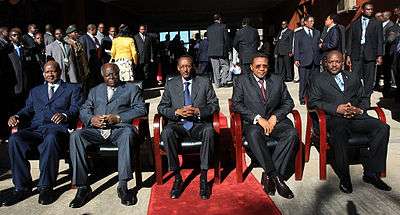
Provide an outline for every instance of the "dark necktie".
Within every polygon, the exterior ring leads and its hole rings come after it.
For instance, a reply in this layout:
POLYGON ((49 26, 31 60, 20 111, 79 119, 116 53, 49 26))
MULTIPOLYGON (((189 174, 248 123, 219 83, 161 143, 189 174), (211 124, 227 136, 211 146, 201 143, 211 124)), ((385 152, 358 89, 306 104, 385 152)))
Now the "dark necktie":
POLYGON ((259 82, 261 94, 263 98, 263 101, 265 104, 266 100, 266 94, 264 86, 264 81, 263 79, 259 79, 258 84, 259 82))
POLYGON ((309 29, 309 35, 312 39, 313 38, 312 31, 313 30, 309 29))
POLYGON ((54 90, 55 86, 50 86, 50 88, 48 92, 49 101, 53 96, 54 94, 54 90))
MULTIPOLYGON (((190 82, 184 82, 185 86, 184 95, 184 106, 192 105, 192 101, 189 89, 190 82)), ((189 121, 185 119, 183 125, 183 126, 186 130, 190 130, 193 126, 193 121, 189 121)))

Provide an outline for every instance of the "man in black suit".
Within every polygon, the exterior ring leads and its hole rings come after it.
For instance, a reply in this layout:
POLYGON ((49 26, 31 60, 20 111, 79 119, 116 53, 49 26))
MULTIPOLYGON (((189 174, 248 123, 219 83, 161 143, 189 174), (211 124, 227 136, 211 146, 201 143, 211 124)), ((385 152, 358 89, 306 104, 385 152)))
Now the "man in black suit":
POLYGON ((215 133, 212 124, 212 117, 214 113, 219 111, 218 99, 216 95, 209 79, 199 76, 195 76, 192 58, 188 55, 183 55, 178 60, 178 64, 177 68, 181 75, 169 80, 166 84, 165 89, 158 107, 158 112, 164 117, 168 118, 168 123, 164 128, 161 134, 161 137, 165 144, 168 159, 169 169, 174 172, 175 180, 170 195, 173 199, 178 198, 182 190, 183 181, 180 172, 178 153, 178 146, 181 140, 187 138, 202 142, 200 149, 200 166, 201 170, 200 181, 200 195, 201 199, 208 199, 210 194, 207 182, 207 171, 210 164, 210 158, 213 153, 215 133))
POLYGON ((153 61, 154 60, 153 47, 152 41, 151 37, 147 34, 147 26, 145 25, 140 25, 139 28, 139 33, 135 35, 134 34, 134 38, 139 58, 139 63, 137 66, 136 70, 135 79, 142 80, 146 81, 145 82, 146 87, 150 86, 155 80, 154 81, 154 76, 151 74, 150 65, 153 61))
POLYGON ((276 44, 274 52, 274 55, 276 59, 276 73, 282 76, 285 81, 292 81, 293 79, 293 63, 292 58, 293 54, 292 51, 293 35, 293 31, 288 28, 288 26, 287 21, 282 21, 281 25, 282 29, 276 39, 275 38, 276 44))
POLYGON ((214 23, 207 28, 208 38, 209 43, 208 50, 208 55, 210 59, 213 71, 214 83, 217 88, 225 86, 227 84, 229 76, 228 71, 229 73, 229 63, 228 59, 229 43, 229 39, 227 30, 226 25, 222 23, 222 17, 218 14, 214 14, 213 19, 214 23))
POLYGON ((102 61, 104 64, 109 62, 111 58, 111 54, 112 42, 115 37, 116 37, 117 33, 116 27, 112 26, 110 26, 108 31, 108 35, 103 38, 101 42, 102 54, 102 61))
POLYGON ((327 53, 328 53, 333 50, 343 51, 342 50, 342 46, 341 33, 339 28, 337 25, 338 16, 335 14, 331 14, 326 18, 325 22, 326 32, 321 36, 321 40, 319 46, 321 50, 323 59, 324 58, 326 58, 327 53))
POLYGON ((313 28, 314 24, 314 18, 311 16, 306 16, 304 19, 304 25, 303 29, 296 32, 296 38, 294 44, 294 51, 295 65, 299 67, 299 75, 300 81, 299 92, 299 96, 300 104, 305 105, 305 97, 308 96, 308 92, 309 86, 312 80, 312 76, 320 71, 320 50, 318 46, 320 41, 320 32, 313 28))
POLYGON ((333 167, 340 180, 339 189, 345 193, 352 193, 352 187, 349 169, 349 165, 346 153, 346 144, 347 144, 352 132, 363 133, 369 138, 369 148, 367 158, 363 164, 364 170, 363 181, 371 184, 379 189, 388 191, 392 189, 379 178, 379 173, 385 169, 390 127, 377 119, 368 116, 367 111, 370 105, 369 96, 364 93, 364 88, 357 73, 351 72, 343 71, 343 58, 341 53, 337 51, 333 51, 327 54, 327 70, 315 76, 315 80, 312 82, 310 94, 309 108, 319 108, 325 111, 327 115, 327 127, 330 138, 330 147, 332 148, 334 155, 333 167))
POLYGON ((373 5, 367 2, 362 5, 362 16, 351 24, 348 35, 347 44, 347 55, 346 64, 351 68, 353 72, 357 73, 363 81, 366 95, 371 96, 374 87, 375 71, 375 64, 381 65, 383 61, 382 57, 383 55, 383 32, 382 23, 372 18, 373 12, 373 5))
POLYGON ((257 53, 258 46, 260 45, 260 40, 257 29, 253 28, 250 24, 250 19, 245 17, 242 21, 242 28, 236 32, 236 34, 234 38, 233 46, 239 53, 239 57, 241 66, 241 70, 245 73, 250 73, 250 61, 252 56, 256 53, 257 53))
POLYGON ((27 30, 27 34, 23 35, 23 41, 25 48, 30 49, 35 47, 34 38, 35 33, 38 31, 36 25, 34 24, 29 24, 27 30))
POLYGON ((208 55, 208 48, 209 44, 208 39, 208 34, 206 31, 203 36, 203 38, 199 43, 198 54, 198 58, 199 64, 197 74, 200 75, 204 76, 210 79, 211 79, 210 68, 210 63, 208 55))
POLYGON ((294 107, 293 101, 281 76, 268 73, 268 56, 261 54, 257 54, 252 57, 251 66, 252 73, 239 76, 234 82, 232 101, 233 101, 233 110, 241 115, 243 123, 243 132, 246 140, 251 151, 264 171, 262 182, 264 189, 268 194, 273 195, 276 189, 282 197, 290 199, 295 196, 285 182, 291 175, 288 171, 294 162, 295 151, 298 144, 298 135, 292 123, 287 117, 294 107), (266 143, 270 139, 276 140, 278 143, 272 153, 266 143))
POLYGON ((391 11, 385 11, 383 14, 383 21, 382 26, 383 24, 384 38, 384 54, 383 59, 384 63, 379 67, 381 67, 380 72, 378 69, 378 74, 376 80, 375 86, 379 86, 379 79, 380 81, 379 75, 380 77, 379 72, 384 76, 384 93, 388 93, 395 82, 394 79, 394 74, 392 69, 393 59, 391 52, 392 52, 391 47, 393 42, 398 35, 396 35, 395 31, 392 31, 396 28, 400 28, 400 25, 395 25, 398 27, 394 27, 395 24, 390 19, 392 14, 391 11))

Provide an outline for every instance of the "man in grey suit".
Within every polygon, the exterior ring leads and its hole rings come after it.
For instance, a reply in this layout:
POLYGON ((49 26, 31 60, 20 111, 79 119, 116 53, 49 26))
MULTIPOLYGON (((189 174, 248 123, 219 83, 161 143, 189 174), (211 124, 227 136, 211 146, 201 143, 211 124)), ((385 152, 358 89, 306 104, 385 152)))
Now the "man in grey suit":
POLYGON ((222 87, 226 85, 229 77, 229 64, 228 60, 229 40, 228 33, 226 27, 226 25, 222 23, 222 18, 218 13, 213 16, 214 23, 207 28, 208 38, 209 43, 208 50, 208 55, 210 59, 213 71, 214 79, 214 83, 217 88, 222 87))
POLYGON ((61 68, 62 73, 61 74, 61 79, 66 82, 74 83, 78 83, 78 80, 75 71, 71 65, 71 58, 70 60, 71 54, 71 50, 68 44, 66 44, 63 38, 63 33, 62 29, 56 29, 55 32, 55 36, 56 40, 48 45, 47 47, 46 45, 46 54, 47 58, 51 58, 58 62, 61 68))
POLYGON ((177 69, 181 74, 167 82, 157 111, 164 117, 168 118, 168 123, 164 128, 161 134, 161 137, 165 144, 168 160, 170 170, 174 172, 175 180, 170 195, 173 199, 178 198, 182 190, 183 181, 180 172, 178 153, 178 146, 181 140, 188 138, 192 140, 203 142, 200 148, 201 171, 200 180, 200 197, 203 199, 208 199, 210 194, 207 182, 207 171, 209 167, 210 157, 212 154, 214 146, 214 139, 215 133, 212 124, 212 115, 219 110, 218 100, 211 83, 208 78, 200 76, 195 76, 192 57, 188 55, 183 55, 178 60, 178 64, 177 69))
POLYGON ((121 204, 128 206, 133 204, 132 195, 128 192, 127 183, 132 177, 132 165, 133 145, 138 137, 137 130, 131 125, 132 119, 146 115, 146 110, 140 89, 137 85, 130 83, 119 82, 119 70, 116 64, 107 63, 102 66, 101 71, 105 83, 100 84, 90 90, 88 98, 80 110, 80 118, 84 123, 86 127, 72 133, 70 137, 70 155, 73 168, 72 179, 72 184, 76 185, 78 189, 76 196, 71 202, 69 206, 73 208, 83 207, 91 193, 91 189, 88 183, 88 163, 86 159, 86 148, 91 145, 100 145, 110 143, 118 146, 118 174, 119 182, 117 190, 118 196, 121 200, 121 204))
POLYGON ((307 16, 303 19, 305 24, 302 30, 301 30, 296 33, 296 37, 294 45, 294 53, 295 65, 299 67, 300 84, 299 89, 299 96, 300 104, 303 105, 305 104, 305 98, 308 94, 308 89, 313 75, 317 74, 320 70, 320 51, 319 47, 320 39, 320 32, 314 28, 314 18, 311 16, 307 16))
POLYGON ((45 32, 43 36, 44 38, 44 42, 45 46, 47 46, 51 43, 55 41, 55 37, 53 35, 53 27, 49 24, 48 23, 45 27, 45 32))
POLYGON ((260 44, 260 40, 257 29, 254 28, 250 26, 250 19, 245 17, 242 21, 242 28, 236 32, 236 33, 233 44, 234 48, 239 52, 239 57, 241 65, 241 70, 245 73, 250 73, 250 63, 251 58, 257 51, 257 49, 260 44))
POLYGON ((134 34, 134 39, 139 57, 139 63, 137 66, 136 70, 135 79, 144 80, 145 84, 147 88, 153 82, 152 78, 154 78, 150 73, 150 65, 153 61, 154 56, 153 52, 152 41, 151 37, 147 34, 147 26, 145 25, 140 25, 139 28, 139 33, 135 35, 134 34))

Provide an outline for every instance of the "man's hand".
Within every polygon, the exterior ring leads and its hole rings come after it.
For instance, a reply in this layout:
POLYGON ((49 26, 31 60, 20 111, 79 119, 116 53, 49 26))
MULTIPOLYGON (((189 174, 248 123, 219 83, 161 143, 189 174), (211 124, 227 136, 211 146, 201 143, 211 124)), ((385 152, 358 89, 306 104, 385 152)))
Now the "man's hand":
POLYGON ((269 131, 268 136, 271 132, 272 134, 273 129, 274 129, 277 122, 277 119, 275 115, 272 115, 268 120, 268 122, 270 126, 270 133, 269 131))
POLYGON ((92 117, 91 122, 92 126, 96 128, 105 128, 107 124, 106 123, 105 118, 106 120, 106 115, 94 115, 96 116, 92 117))
POLYGON ((121 121, 119 116, 114 114, 110 114, 108 115, 104 115, 106 124, 110 125, 114 125, 120 123, 120 121, 121 121))
POLYGON ((290 51, 288 54, 289 57, 292 57, 293 55, 292 51, 291 53, 290 51))
POLYGON ((59 124, 66 121, 67 119, 65 115, 61 113, 56 113, 52 116, 51 121, 57 124, 59 124))
POLYGON ((270 126, 268 120, 267 120, 264 118, 260 117, 257 122, 264 130, 264 133, 267 135, 269 135, 270 131, 270 126))
POLYGON ((8 121, 8 126, 11 127, 16 127, 20 122, 18 116, 14 115, 10 117, 8 121))
POLYGON ((188 117, 193 116, 193 111, 190 110, 186 107, 181 107, 183 108, 179 108, 175 111, 175 115, 180 116, 184 118, 188 117))
POLYGON ((383 57, 382 56, 378 56, 376 60, 376 64, 378 65, 382 65, 383 63, 383 57))
POLYGON ((298 68, 300 65, 300 61, 295 61, 295 64, 298 68))
POLYGON ((320 49, 322 49, 322 43, 320 43, 319 46, 320 49))
POLYGON ((345 104, 342 104, 338 105, 336 112, 340 114, 345 115, 348 113, 349 109, 351 106, 351 104, 349 103, 345 104))
POLYGON ((357 107, 352 106, 351 105, 348 109, 347 113, 343 116, 346 118, 352 118, 357 115, 361 115, 363 112, 363 110, 357 107))
POLYGON ((346 64, 349 68, 350 72, 352 69, 352 65, 350 56, 347 56, 346 60, 346 64))
POLYGON ((194 107, 191 105, 183 107, 187 110, 188 114, 190 114, 190 116, 198 116, 200 113, 200 109, 196 107, 194 107))

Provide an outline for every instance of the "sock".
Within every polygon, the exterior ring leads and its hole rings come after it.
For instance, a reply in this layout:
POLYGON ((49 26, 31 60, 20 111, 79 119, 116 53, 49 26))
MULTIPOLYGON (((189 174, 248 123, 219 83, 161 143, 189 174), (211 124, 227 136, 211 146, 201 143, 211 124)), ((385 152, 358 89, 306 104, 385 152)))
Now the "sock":
POLYGON ((200 177, 201 180, 207 180, 207 174, 208 170, 201 170, 200 177))
POLYGON ((128 190, 127 185, 127 180, 120 180, 118 186, 119 188, 124 190, 128 190))

